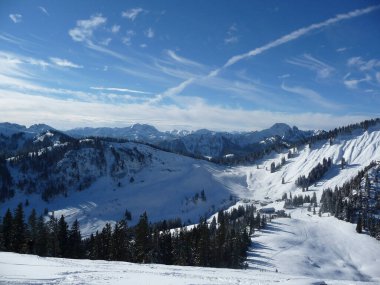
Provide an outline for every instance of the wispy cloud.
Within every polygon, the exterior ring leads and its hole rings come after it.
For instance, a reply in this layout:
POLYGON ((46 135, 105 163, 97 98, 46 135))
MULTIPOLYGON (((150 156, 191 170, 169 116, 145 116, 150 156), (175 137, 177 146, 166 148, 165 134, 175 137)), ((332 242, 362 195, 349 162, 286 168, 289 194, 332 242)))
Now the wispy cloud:
POLYGON ((294 87, 287 86, 283 83, 282 82, 281 88, 285 91, 302 96, 310 101, 310 103, 316 104, 322 107, 330 109, 336 109, 340 107, 335 104, 331 102, 330 102, 324 98, 317 92, 311 89, 298 86, 294 86, 294 87))
POLYGON ((106 23, 107 19, 100 14, 95 14, 90 17, 90 19, 84 20, 78 20, 76 23, 76 27, 70 30, 69 29, 69 34, 74 41, 82 42, 86 42, 90 41, 93 35, 93 32, 98 28, 106 23))
POLYGON ((141 8, 133 8, 122 12, 122 17, 127 18, 132 21, 134 21, 138 16, 140 14, 145 10, 141 8))
POLYGON ((288 63, 302 67, 310 70, 316 72, 318 78, 326 78, 330 77, 334 70, 334 68, 327 64, 319 60, 308 54, 304 54, 303 56, 287 60, 288 63))
POLYGON ((281 79, 289 78, 290 76, 290 74, 281 74, 283 75, 279 75, 278 78, 281 79))
POLYGON ((335 50, 338 52, 343 52, 347 50, 347 48, 346 47, 342 47, 335 50))
POLYGON ((302 129, 330 129, 340 125, 348 124, 370 118, 372 114, 343 116, 321 113, 296 113, 257 111, 224 108, 219 106, 211 106, 199 101, 182 108, 174 105, 166 106, 159 106, 147 104, 135 104, 131 103, 121 104, 110 104, 99 102, 80 102, 40 96, 29 96, 22 92, 2 91, 0 95, 0 112, 4 118, 12 122, 30 125, 42 121, 50 124, 57 128, 69 129, 74 127, 97 126, 124 126, 140 122, 152 124, 162 130, 167 130, 188 128, 193 129, 208 128, 214 130, 234 131, 239 130, 249 131, 267 128, 277 122, 282 122, 292 125, 296 125, 302 129))
POLYGON ((156 103, 168 97, 174 97, 174 96, 179 94, 180 93, 189 85, 194 81, 194 78, 190 78, 182 82, 178 85, 174 87, 170 88, 166 90, 162 93, 158 94, 157 96, 150 100, 150 103, 156 103))
POLYGON ((238 36, 236 34, 238 30, 237 27, 237 26, 234 22, 229 28, 227 32, 227 34, 224 40, 225 45, 226 44, 230 44, 237 43, 239 40, 238 36))
POLYGON ((346 87, 350 89, 356 89, 358 88, 360 83, 366 82, 370 82, 372 79, 372 77, 371 76, 367 74, 364 78, 356 79, 348 79, 346 78, 343 82, 346 87))
POLYGON ((111 32, 115 34, 119 32, 120 28, 120 25, 113 25, 111 29, 111 32))
POLYGON ((332 18, 326 20, 322 22, 317 23, 301 28, 283 36, 260 47, 254 49, 246 53, 237 55, 232 57, 226 62, 222 68, 216 69, 210 72, 209 76, 215 76, 223 69, 235 64, 240 61, 248 58, 256 56, 266 51, 271 49, 282 45, 295 40, 308 34, 312 32, 332 25, 342 21, 347 20, 367 14, 372 12, 380 8, 380 4, 376 6, 370 6, 366 8, 362 9, 358 9, 344 14, 339 14, 332 18))
POLYGON ((178 63, 185 65, 200 67, 201 65, 201 64, 186 58, 179 56, 178 54, 171 50, 167 50, 167 55, 172 59, 178 63))
POLYGON ((379 84, 380 82, 380 72, 377 72, 376 74, 376 78, 379 84))
POLYGON ((153 94, 150 92, 137 90, 126 88, 108 87, 90 87, 90 89, 97 90, 113 91, 122 92, 126 92, 140 94, 153 94))
POLYGON ((41 6, 37 7, 39 8, 41 12, 48 16, 50 16, 46 8, 45 8, 41 6))
POLYGON ((155 36, 155 32, 154 31, 151 27, 147 29, 144 33, 147 38, 152 38, 155 36))
POLYGON ((349 66, 353 66, 358 68, 359 70, 364 71, 370 71, 377 67, 380 67, 380 60, 376 59, 371 59, 367 61, 362 59, 361 57, 350 57, 352 58, 348 59, 347 64, 349 66))
POLYGON ((132 39, 135 35, 136 34, 133 30, 129 30, 125 33, 127 34, 122 38, 122 42, 126 45, 128 46, 132 44, 132 39))
POLYGON ((75 64, 75 63, 68 61, 70 60, 64 59, 63 59, 55 57, 50 57, 50 61, 54 64, 61 67, 76 68, 83 68, 83 66, 75 64))
POLYGON ((112 40, 111 38, 105 38, 104 40, 100 41, 100 44, 106 46, 108 46, 112 40))
POLYGON ((9 17, 14 23, 20 23, 22 20, 22 15, 20 14, 10 14, 9 17))

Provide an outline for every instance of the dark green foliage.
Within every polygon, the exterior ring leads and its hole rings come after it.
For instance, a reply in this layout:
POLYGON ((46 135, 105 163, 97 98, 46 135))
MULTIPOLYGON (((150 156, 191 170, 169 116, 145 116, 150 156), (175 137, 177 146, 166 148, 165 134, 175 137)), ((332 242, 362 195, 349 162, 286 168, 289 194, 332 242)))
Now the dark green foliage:
POLYGON ((325 159, 324 157, 322 164, 320 163, 311 170, 307 177, 303 175, 299 176, 296 180, 295 182, 296 186, 300 187, 303 189, 307 188, 318 181, 319 181, 332 165, 332 163, 331 158, 325 159))
MULTIPOLYGON (((320 213, 329 212, 337 218, 349 222, 357 224, 356 231, 360 233, 365 230, 373 237, 380 237, 380 219, 378 218, 380 213, 380 202, 378 196, 378 190, 371 190, 371 183, 368 177, 368 171, 376 166, 375 162, 372 163, 359 172, 356 176, 349 181, 345 183, 340 187, 335 187, 334 191, 331 189, 324 190, 321 199, 321 204, 320 213)), ((379 167, 374 169, 376 173, 374 179, 375 181, 380 173, 379 167)))

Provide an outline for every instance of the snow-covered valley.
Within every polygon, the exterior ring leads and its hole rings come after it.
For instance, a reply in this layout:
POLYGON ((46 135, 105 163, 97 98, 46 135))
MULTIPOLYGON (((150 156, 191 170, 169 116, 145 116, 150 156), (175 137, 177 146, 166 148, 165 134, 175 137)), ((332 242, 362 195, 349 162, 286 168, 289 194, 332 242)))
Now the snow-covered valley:
MULTIPOLYGON (((135 143, 107 143, 104 168, 90 186, 80 191, 71 188, 65 196, 59 195, 45 202, 39 193, 26 194, 23 190, 16 192, 14 197, 0 204, 2 217, 7 208, 15 209, 17 204, 28 199, 27 215, 33 207, 40 210, 46 208, 57 217, 64 215, 69 224, 78 219, 84 237, 102 229, 107 222, 113 223, 122 217, 127 208, 132 214, 131 224, 137 223, 140 214, 147 210, 150 221, 179 218, 187 224, 197 223, 200 217, 205 216, 211 220, 212 215, 220 209, 253 204, 259 208, 264 205, 280 210, 285 204, 281 199, 284 194, 301 195, 316 195, 319 202, 324 189, 343 185, 372 161, 380 161, 380 125, 364 130, 355 130, 350 134, 339 135, 333 141, 323 140, 291 149, 292 155, 288 158, 288 150, 278 153, 274 151, 253 163, 239 166, 224 166, 175 154, 135 143), (295 180, 301 175, 308 175, 317 164, 322 162, 324 158, 331 158, 332 165, 320 180, 309 187, 306 193, 295 186, 295 180), (272 162, 279 165, 274 173, 270 171, 272 162), (199 198, 203 190, 205 194, 205 199, 199 198), (115 152, 121 157, 115 160, 115 152), (285 163, 281 164, 282 158, 286 158, 285 163), (341 167, 342 158, 346 164, 341 167)), ((0 253, 0 284, 124 284, 128 282, 135 284, 330 284, 380 284, 380 245, 378 241, 366 234, 357 234, 354 225, 324 214, 320 217, 303 208, 286 210, 292 217, 274 219, 263 229, 254 233, 251 247, 248 253, 248 268, 244 270, 201 268, 157 265, 140 265, 131 263, 47 258, 9 253, 0 253)), ((92 152, 85 152, 81 160, 76 161, 80 169, 91 172, 93 167, 92 152)), ((57 164, 68 173, 72 172, 70 156, 66 156, 57 164)), ((13 166, 12 176, 18 178, 24 175, 13 166)))

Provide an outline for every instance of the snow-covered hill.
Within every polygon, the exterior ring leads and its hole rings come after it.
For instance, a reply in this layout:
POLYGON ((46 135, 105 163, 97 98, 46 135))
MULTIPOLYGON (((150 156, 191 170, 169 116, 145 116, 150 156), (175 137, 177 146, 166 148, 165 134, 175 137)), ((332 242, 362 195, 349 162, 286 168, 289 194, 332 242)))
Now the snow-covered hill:
POLYGON ((261 200, 267 203, 281 198, 284 193, 301 194, 302 190, 296 187, 294 181, 301 175, 306 175, 324 158, 332 158, 333 165, 321 180, 310 187, 308 194, 316 193, 319 199, 324 189, 341 185, 352 177, 372 160, 380 160, 380 126, 376 125, 366 131, 358 130, 349 135, 339 135, 332 144, 327 140, 299 147, 292 158, 286 160, 285 164, 274 173, 269 173, 271 162, 280 163, 282 157, 286 156, 287 150, 279 154, 273 152, 251 166, 227 167, 166 152, 138 143, 126 143, 106 142, 97 147, 90 140, 82 140, 75 148, 59 145, 53 148, 46 148, 34 155, 47 163, 32 163, 28 160, 20 160, 11 157, 8 162, 14 182, 15 196, 1 204, 1 216, 9 206, 12 210, 20 202, 29 201, 28 209, 35 208, 41 210, 46 208, 57 216, 64 214, 69 222, 78 218, 85 235, 100 229, 106 222, 119 220, 127 209, 132 212, 132 224, 136 222, 140 214, 147 210, 150 220, 173 219, 179 217, 186 223, 197 223, 201 216, 209 215, 232 204, 236 199, 261 200), (340 169, 340 162, 344 156, 347 164, 344 170, 340 169), (47 191, 48 202, 41 200, 42 191, 47 191), (199 199, 202 190, 207 195, 205 200, 199 199), (57 154, 53 158, 48 154, 57 154), (54 196, 55 192, 61 195, 54 196))
MULTIPOLYGON (((282 210, 284 202, 279 200, 284 193, 295 195, 317 195, 319 201, 323 189, 339 186, 353 177, 372 161, 380 161, 380 124, 364 129, 356 129, 350 134, 341 134, 332 139, 321 140, 291 149, 292 155, 281 165, 282 158, 288 155, 287 149, 280 153, 273 152, 251 165, 229 167, 178 155, 138 143, 103 141, 96 149, 92 140, 81 140, 75 148, 63 151, 53 165, 51 176, 55 181, 67 182, 67 191, 44 202, 38 193, 29 194, 17 190, 15 196, 1 204, 1 216, 8 207, 14 209, 18 203, 28 201, 27 212, 34 207, 40 210, 46 208, 57 216, 63 214, 69 223, 78 218, 84 236, 102 228, 106 222, 112 222, 121 218, 126 208, 133 214, 131 224, 135 223, 142 212, 146 210, 151 221, 181 217, 183 222, 194 223, 203 215, 211 217, 219 208, 226 208, 238 201, 237 205, 253 203, 260 208, 262 204, 282 210), (319 181, 309 187, 309 191, 304 192, 294 184, 299 175, 306 175, 325 158, 331 158, 333 164, 319 181), (270 169, 273 162, 279 166, 272 174, 270 169), (201 191, 205 191, 206 199, 199 199, 201 191), (340 168, 343 157, 346 162, 345 167, 340 168)), ((0 277, 9 284, 30 280, 33 284, 74 283, 86 282, 91 284, 123 282, 128 279, 135 284, 149 283, 153 280, 158 284, 263 284, 380 284, 380 272, 378 268, 380 243, 367 235, 355 233, 355 225, 338 220, 325 214, 321 218, 303 208, 286 210, 292 215, 292 219, 280 218, 272 221, 266 229, 256 232, 252 238, 252 244, 248 259, 249 270, 205 269, 155 265, 138 265, 126 263, 95 261, 81 261, 25 256, 0 252, 0 277), (31 263, 48 269, 40 272, 31 271, 31 263), (26 278, 17 272, 28 272, 26 278)), ((8 162, 11 168, 12 176, 19 182, 32 173, 22 171, 16 163, 11 162, 18 158, 10 158, 8 162)), ((44 149, 39 155, 51 153, 66 146, 58 146, 44 149)))

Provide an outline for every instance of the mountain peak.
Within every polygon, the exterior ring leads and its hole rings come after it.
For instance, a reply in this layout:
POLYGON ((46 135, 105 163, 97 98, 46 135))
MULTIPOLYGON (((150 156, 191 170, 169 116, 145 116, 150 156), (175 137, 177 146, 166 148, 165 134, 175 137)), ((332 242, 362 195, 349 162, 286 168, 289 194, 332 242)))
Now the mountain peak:
POLYGON ((275 123, 271 128, 270 126, 270 130, 282 131, 286 132, 284 131, 287 131, 291 130, 291 127, 288 125, 284 123, 275 123))

